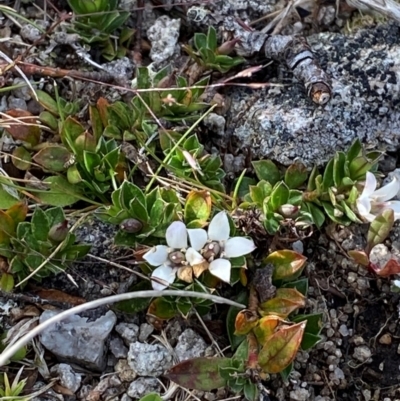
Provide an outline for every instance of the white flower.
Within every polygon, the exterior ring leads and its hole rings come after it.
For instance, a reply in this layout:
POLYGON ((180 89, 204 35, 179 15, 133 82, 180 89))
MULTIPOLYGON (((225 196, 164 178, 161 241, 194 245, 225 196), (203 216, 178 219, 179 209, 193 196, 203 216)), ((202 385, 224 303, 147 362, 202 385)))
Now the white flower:
POLYGON ((252 252, 255 248, 254 241, 241 237, 229 238, 230 230, 229 222, 225 212, 219 212, 212 220, 209 225, 208 232, 203 229, 186 229, 184 222, 173 222, 166 231, 166 239, 167 245, 157 245, 146 253, 143 257, 149 264, 157 267, 152 273, 152 285, 155 290, 163 290, 175 281, 176 276, 185 282, 193 282, 193 276, 198 277, 206 270, 223 281, 229 283, 231 272, 231 264, 228 258, 239 257, 252 252), (188 247, 188 234, 190 241, 191 247, 188 247))
POLYGON ((206 260, 196 251, 192 248, 188 248, 188 234, 184 222, 176 221, 169 226, 166 232, 166 239, 167 245, 157 245, 146 253, 143 257, 150 265, 158 267, 151 273, 153 290, 162 290, 166 288, 174 282, 178 271, 184 269, 185 265, 194 266, 206 260))
POLYGON ((243 237, 237 237, 229 238, 230 230, 229 221, 226 212, 222 211, 215 215, 208 227, 208 232, 203 229, 188 229, 189 238, 192 246, 196 251, 201 251, 202 254, 210 263, 208 268, 209 272, 223 281, 229 283, 231 272, 231 262, 227 259, 246 255, 250 253, 256 248, 253 241, 243 237))
POLYGON ((394 197, 395 197, 400 190, 400 183, 396 177, 388 184, 376 190, 377 182, 374 174, 367 171, 365 185, 362 193, 357 200, 357 207, 359 215, 367 221, 372 222, 379 214, 388 209, 393 209, 395 220, 400 219, 400 201, 389 201, 394 197))

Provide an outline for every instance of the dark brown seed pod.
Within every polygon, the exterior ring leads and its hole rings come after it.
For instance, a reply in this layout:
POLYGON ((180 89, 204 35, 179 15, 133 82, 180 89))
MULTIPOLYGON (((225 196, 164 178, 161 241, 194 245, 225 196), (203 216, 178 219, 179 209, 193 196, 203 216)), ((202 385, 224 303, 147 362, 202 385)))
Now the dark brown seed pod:
POLYGON ((124 220, 123 220, 120 225, 120 229, 128 233, 136 233, 140 232, 143 227, 143 223, 138 220, 133 218, 129 218, 124 220))

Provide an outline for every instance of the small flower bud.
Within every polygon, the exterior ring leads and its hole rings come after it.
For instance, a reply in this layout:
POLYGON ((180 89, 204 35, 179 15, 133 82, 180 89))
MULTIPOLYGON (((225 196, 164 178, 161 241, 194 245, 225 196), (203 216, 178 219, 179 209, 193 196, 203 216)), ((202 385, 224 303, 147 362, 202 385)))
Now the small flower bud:
POLYGON ((211 260, 215 259, 215 257, 219 256, 219 254, 221 251, 221 247, 218 242, 211 242, 205 246, 203 253, 203 257, 207 260, 211 260))
POLYGON ((138 220, 133 218, 123 220, 120 225, 120 229, 128 233, 137 233, 143 228, 143 224, 138 220))
POLYGON ((182 252, 178 251, 176 251, 171 253, 170 253, 168 257, 171 262, 178 265, 179 265, 186 261, 185 256, 182 252))
POLYGON ((238 38, 234 38, 234 39, 227 41, 217 48, 217 54, 220 55, 229 55, 234 50, 235 46, 241 40, 238 38))
POLYGON ((55 242, 61 243, 67 236, 69 232, 68 226, 68 222, 69 221, 65 220, 63 222, 53 225, 49 231, 48 236, 49 239, 55 242))
POLYGON ((284 217, 287 218, 293 218, 297 216, 299 211, 299 208, 300 207, 289 204, 283 204, 279 209, 280 214, 284 217))

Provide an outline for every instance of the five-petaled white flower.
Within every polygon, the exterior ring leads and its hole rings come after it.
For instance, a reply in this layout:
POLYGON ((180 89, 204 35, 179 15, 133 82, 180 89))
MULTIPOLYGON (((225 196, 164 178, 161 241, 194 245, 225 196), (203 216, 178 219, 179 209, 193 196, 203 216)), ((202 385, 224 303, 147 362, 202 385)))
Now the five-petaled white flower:
POLYGON ((389 201, 394 197, 395 197, 400 190, 400 183, 396 177, 388 184, 376 190, 377 182, 374 174, 367 171, 365 185, 362 193, 357 200, 357 209, 360 216, 366 221, 371 222, 381 213, 385 210, 392 209, 394 213, 395 220, 400 219, 400 201, 389 201))
POLYGON ((152 272, 152 285, 155 290, 165 289, 170 284, 174 282, 176 276, 187 282, 192 282, 192 274, 198 277, 206 270, 223 281, 230 283, 231 264, 228 258, 239 257, 252 252, 255 248, 254 241, 241 237, 229 238, 230 230, 229 222, 225 212, 219 212, 212 220, 209 225, 208 232, 203 229, 187 229, 183 222, 173 222, 166 231, 167 246, 159 245, 147 252, 143 257, 150 265, 158 267, 152 272), (190 240, 191 247, 188 247, 188 235, 190 240))

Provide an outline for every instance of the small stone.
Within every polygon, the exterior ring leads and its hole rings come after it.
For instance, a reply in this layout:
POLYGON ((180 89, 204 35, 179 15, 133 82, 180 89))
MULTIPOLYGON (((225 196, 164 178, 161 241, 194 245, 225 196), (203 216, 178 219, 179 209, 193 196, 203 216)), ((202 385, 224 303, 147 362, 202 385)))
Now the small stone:
POLYGON ((357 286, 359 290, 366 290, 370 288, 369 281, 368 279, 364 278, 358 278, 357 281, 357 286))
POLYGON ((139 399, 147 394, 152 393, 161 393, 161 386, 158 380, 154 378, 144 377, 140 377, 131 383, 127 392, 128 396, 134 399, 139 399))
POLYGON ((25 100, 20 98, 17 98, 13 96, 9 96, 8 99, 8 107, 11 109, 16 109, 27 110, 27 105, 25 100))
POLYGON ((128 362, 130 367, 140 376, 151 376, 156 377, 161 375, 173 365, 173 359, 171 353, 164 347, 158 344, 144 344, 139 342, 135 342, 130 345, 130 348, 128 354, 128 362))
POLYGON ((135 371, 133 371, 129 365, 128 361, 125 359, 121 359, 115 364, 114 369, 117 374, 119 378, 122 382, 131 382, 136 379, 137 375, 135 371))
POLYGON ((298 240, 298 241, 293 242, 292 247, 293 250, 298 253, 303 254, 304 252, 304 245, 302 241, 298 240))
POLYGON ((62 363, 52 367, 50 370, 53 374, 57 375, 59 378, 61 386, 65 387, 73 393, 75 393, 79 388, 81 384, 82 378, 81 374, 74 372, 71 366, 67 364, 62 363))
POLYGON ((150 58, 155 62, 159 63, 171 58, 177 50, 177 47, 180 29, 180 19, 172 19, 165 15, 156 20, 154 24, 147 31, 147 36, 151 44, 150 58))
POLYGON ((132 401, 132 398, 126 393, 124 393, 121 397, 120 401, 132 401))
POLYGON ((367 389, 363 390, 362 391, 362 395, 363 393, 364 399, 366 401, 370 401, 372 397, 371 395, 371 391, 367 389))
POLYGON ((110 341, 110 349, 115 358, 119 359, 126 358, 128 353, 128 349, 125 345, 123 341, 120 337, 113 337, 110 341))
POLYGON ((343 370, 337 367, 336 367, 333 372, 334 378, 338 380, 344 379, 345 377, 343 370))
POLYGON ((151 334, 153 333, 154 329, 155 328, 151 325, 147 323, 143 323, 140 327, 139 337, 139 341, 143 342, 147 342, 146 341, 151 334))
POLYGON ((119 323, 115 328, 116 332, 121 336, 127 346, 129 347, 131 343, 137 341, 139 332, 139 326, 136 325, 132 323, 119 323))
POLYGON ((354 283, 357 279, 358 275, 357 274, 353 272, 349 272, 347 276, 347 282, 350 284, 354 283))
MULTIPOLYGON (((42 345, 62 361, 72 362, 85 367, 87 369, 91 369, 102 372, 107 364, 107 348, 106 341, 115 324, 117 319, 114 312, 108 311, 105 315, 93 321, 88 321, 88 318, 75 315, 70 316, 55 324, 53 324, 43 331, 39 338, 42 345)), ((52 310, 45 310, 40 317, 40 324, 59 313, 60 312, 52 310)))
POLYGON ((358 346, 359 345, 364 344, 364 340, 363 337, 359 336, 354 336, 352 339, 352 343, 353 341, 354 345, 358 346))
POLYGON ((365 362, 369 360, 372 354, 370 349, 365 345, 360 345, 362 346, 355 347, 353 355, 354 358, 360 362, 365 362))
POLYGON ((392 338, 390 334, 389 333, 385 333, 387 334, 382 335, 379 340, 379 343, 385 345, 390 345, 392 342, 392 338))
POLYGON ((200 336, 195 332, 191 329, 186 329, 179 337, 178 342, 174 350, 176 354, 180 361, 184 361, 185 360, 203 356, 207 347, 207 345, 201 336, 200 336))
POLYGON ((349 335, 349 331, 347 326, 343 324, 339 326, 339 332, 343 337, 347 337, 349 335))
POLYGON ((290 391, 290 400, 293 401, 308 401, 310 397, 309 391, 307 389, 299 388, 293 391, 290 391))
POLYGON ((27 40, 31 42, 35 42, 39 40, 42 36, 41 32, 37 28, 30 24, 25 24, 21 27, 20 32, 20 34, 22 38, 27 40))
POLYGON ((329 328, 326 333, 327 337, 329 337, 329 338, 334 336, 335 332, 332 328, 329 328))

